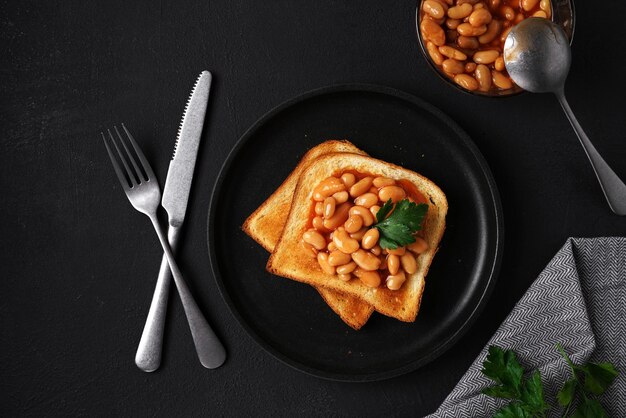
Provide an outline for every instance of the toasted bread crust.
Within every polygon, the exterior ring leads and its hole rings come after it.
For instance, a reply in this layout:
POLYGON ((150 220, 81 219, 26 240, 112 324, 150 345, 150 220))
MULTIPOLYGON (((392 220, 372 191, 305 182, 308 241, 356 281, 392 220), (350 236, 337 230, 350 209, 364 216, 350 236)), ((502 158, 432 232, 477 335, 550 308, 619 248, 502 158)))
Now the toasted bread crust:
MULTIPOLYGON (((257 242, 271 254, 280 238, 290 210, 292 198, 300 175, 304 169, 322 155, 339 152, 366 154, 348 141, 329 140, 313 148, 306 153, 296 167, 277 189, 247 218, 242 227, 243 231, 257 242)), ((334 312, 347 324, 356 330, 360 329, 367 321, 373 312, 373 307, 357 297, 322 287, 316 287, 321 296, 334 312)))
POLYGON ((372 305, 379 312, 406 322, 414 321, 420 306, 425 284, 425 277, 436 252, 445 228, 445 219, 448 207, 445 195, 435 183, 412 171, 389 163, 366 156, 346 153, 322 155, 302 172, 297 184, 287 222, 284 231, 267 264, 267 269, 270 273, 313 285, 324 287, 358 297, 372 305), (427 199, 429 207, 423 227, 423 235, 429 246, 428 250, 417 257, 418 269, 416 273, 407 277, 406 281, 400 290, 392 291, 382 287, 373 289, 366 286, 357 279, 344 282, 331 275, 325 274, 320 268, 315 259, 308 255, 299 243, 308 226, 310 206, 313 190, 321 180, 346 170, 354 170, 375 175, 407 180, 413 183, 427 199))
POLYGON ((256 241, 265 249, 271 253, 278 242, 282 233, 291 205, 292 198, 300 175, 304 169, 322 155, 333 153, 342 152, 368 155, 346 140, 328 140, 316 146, 305 153, 296 167, 274 192, 247 218, 242 226, 243 231, 256 241))
POLYGON ((366 324, 374 310, 373 306, 357 297, 352 295, 318 286, 314 286, 322 298, 335 313, 348 325, 353 329, 358 330, 366 324))

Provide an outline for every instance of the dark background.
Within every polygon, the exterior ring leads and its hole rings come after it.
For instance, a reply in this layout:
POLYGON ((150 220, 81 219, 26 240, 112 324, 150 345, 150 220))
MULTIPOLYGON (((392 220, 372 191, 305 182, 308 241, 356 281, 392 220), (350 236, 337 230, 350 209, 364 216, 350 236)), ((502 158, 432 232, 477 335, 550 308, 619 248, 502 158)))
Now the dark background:
MULTIPOLYGON (((626 235, 626 220, 611 214, 580 145, 553 96, 525 94, 507 99, 475 98, 448 87, 430 70, 418 49, 414 27, 415 2, 347 1, 108 1, 58 1, 0 1, 0 166, 2 270, 0 285, 0 407, 3 415, 285 415, 420 416, 436 409, 519 298, 568 236, 626 235), (505 256, 499 281, 488 305, 471 330, 449 352, 416 372, 384 382, 357 384, 323 381, 291 369, 266 354, 243 331, 222 301, 210 271, 206 245, 206 218, 211 190, 221 164, 239 136, 263 113, 285 100, 315 87, 346 82, 376 83, 402 89, 427 100, 454 118, 472 137, 489 162, 502 195, 506 233, 505 256), (214 72, 214 86, 179 258, 200 303, 229 349, 229 361, 217 371, 204 370, 198 363, 179 301, 172 297, 162 368, 154 374, 141 373, 132 362, 153 291, 161 251, 148 220, 131 208, 114 175, 99 136, 100 129, 125 121, 141 144, 163 182, 181 112, 194 79, 203 68, 214 72)), ((574 60, 566 91, 575 112, 596 146, 621 177, 626 179, 625 106, 623 20, 626 2, 602 3, 578 0, 574 60)))

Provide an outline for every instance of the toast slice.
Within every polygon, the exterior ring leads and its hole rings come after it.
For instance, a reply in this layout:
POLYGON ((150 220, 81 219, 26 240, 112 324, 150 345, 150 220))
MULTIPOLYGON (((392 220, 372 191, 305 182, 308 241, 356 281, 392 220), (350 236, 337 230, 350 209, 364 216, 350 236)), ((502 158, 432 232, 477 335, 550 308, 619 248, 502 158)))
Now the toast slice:
POLYGON ((322 155, 302 172, 295 191, 289 216, 282 235, 267 264, 267 270, 271 273, 315 286, 320 286, 358 297, 372 305, 379 313, 408 322, 415 321, 424 289, 426 275, 437 250, 445 228, 445 219, 448 207, 446 196, 436 184, 424 177, 407 169, 363 155, 341 153, 322 155), (429 247, 427 251, 417 256, 418 270, 409 276, 399 290, 391 291, 385 287, 369 288, 356 278, 344 283, 335 276, 324 273, 318 264, 317 260, 306 253, 300 242, 309 221, 313 190, 323 179, 347 170, 353 170, 375 176, 381 176, 410 181, 425 198, 429 207, 421 232, 429 247))
MULTIPOLYGON (((273 251, 281 236, 291 207, 292 198, 301 172, 310 164, 322 155, 340 152, 367 155, 348 141, 329 140, 313 148, 306 153, 293 171, 272 195, 266 200, 247 218, 242 227, 245 233, 251 237, 270 253, 273 251)), ((368 320, 373 311, 373 307, 357 297, 333 290, 320 287, 316 287, 321 296, 330 307, 343 321, 356 330, 360 329, 368 320)))

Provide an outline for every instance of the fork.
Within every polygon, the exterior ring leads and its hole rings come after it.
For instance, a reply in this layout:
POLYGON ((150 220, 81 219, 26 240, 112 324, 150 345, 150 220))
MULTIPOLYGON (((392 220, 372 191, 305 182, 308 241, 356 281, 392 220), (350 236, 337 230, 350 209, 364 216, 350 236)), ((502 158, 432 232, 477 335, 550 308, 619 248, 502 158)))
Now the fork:
POLYGON ((122 152, 110 129, 108 131, 109 140, 101 133, 107 151, 119 180, 129 200, 134 208, 149 217, 155 229, 168 261, 191 330, 192 336, 200 362, 206 368, 213 369, 222 365, 226 358, 226 353, 222 344, 211 328, 193 297, 176 263, 168 241, 158 221, 157 212, 161 199, 161 190, 150 165, 128 129, 122 124, 123 129, 129 142, 130 142, 141 165, 142 171, 124 139, 115 125, 114 130, 125 152, 122 152), (123 171, 113 152, 109 142, 112 143, 123 166, 123 171))

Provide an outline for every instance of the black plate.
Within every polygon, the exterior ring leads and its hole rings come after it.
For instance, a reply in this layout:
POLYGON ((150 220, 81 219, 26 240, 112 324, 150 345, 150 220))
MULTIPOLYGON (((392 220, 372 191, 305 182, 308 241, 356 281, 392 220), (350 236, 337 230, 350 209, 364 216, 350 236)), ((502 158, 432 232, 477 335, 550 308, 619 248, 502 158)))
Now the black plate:
POLYGON ((466 133, 452 120, 430 104, 405 93, 385 87, 362 85, 348 85, 319 89, 284 103, 264 116, 245 133, 230 154, 222 168, 212 195, 208 223, 208 244, 211 264, 221 293, 232 312, 252 338, 270 353, 287 364, 307 373, 325 378, 350 381, 367 381, 384 379, 414 370, 444 352, 468 329, 484 304, 494 284, 502 253, 503 226, 499 196, 491 174, 483 158, 466 133), (241 231, 241 224, 283 181, 307 150, 327 139, 348 139, 373 157, 397 164, 423 174, 438 184, 447 195, 449 206, 446 232, 428 275, 421 309, 415 323, 405 323, 374 313, 367 324, 359 331, 352 330, 331 311, 312 287, 268 274, 264 269, 269 254, 241 231))

